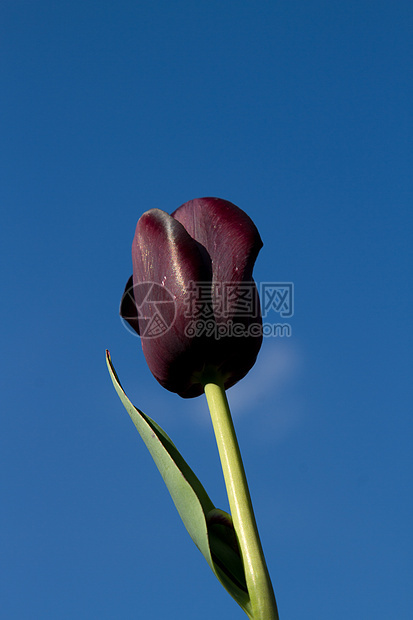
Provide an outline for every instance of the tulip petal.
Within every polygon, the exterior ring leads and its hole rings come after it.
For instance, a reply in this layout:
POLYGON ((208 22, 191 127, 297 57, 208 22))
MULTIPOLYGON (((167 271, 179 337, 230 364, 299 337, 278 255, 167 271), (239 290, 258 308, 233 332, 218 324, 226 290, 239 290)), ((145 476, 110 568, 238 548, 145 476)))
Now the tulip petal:
POLYGON ((152 209, 142 215, 138 222, 132 248, 134 295, 139 312, 138 320, 140 332, 147 327, 146 321, 156 320, 159 316, 161 305, 165 309, 165 301, 162 297, 166 292, 174 302, 160 319, 165 328, 158 337, 142 338, 142 347, 149 367, 154 376, 164 387, 185 397, 193 397, 202 393, 202 387, 199 383, 194 384, 194 376, 202 372, 205 361, 199 353, 199 338, 189 337, 185 331, 190 319, 186 316, 188 293, 190 283, 211 279, 211 267, 208 255, 177 220, 159 209, 152 209), (146 283, 153 283, 150 299, 146 294, 147 289, 141 286, 146 283))
POLYGON ((251 280, 254 263, 263 244, 257 228, 249 216, 237 206, 226 200, 215 198, 201 198, 187 202, 181 206, 171 215, 182 224, 190 235, 205 247, 211 258, 214 272, 213 277, 216 282, 238 282, 251 280))
POLYGON ((216 343, 211 363, 216 365, 225 379, 225 389, 229 388, 245 376, 254 364, 262 343, 262 320, 258 292, 252 277, 254 263, 263 244, 256 226, 248 215, 235 205, 228 201, 216 198, 203 198, 190 201, 179 207, 171 216, 181 222, 190 235, 205 247, 211 258, 213 272, 212 283, 212 291, 216 324, 222 335, 216 343), (246 295, 249 306, 243 309, 240 303, 242 293, 246 295), (237 335, 233 335, 234 324, 238 327, 237 335))

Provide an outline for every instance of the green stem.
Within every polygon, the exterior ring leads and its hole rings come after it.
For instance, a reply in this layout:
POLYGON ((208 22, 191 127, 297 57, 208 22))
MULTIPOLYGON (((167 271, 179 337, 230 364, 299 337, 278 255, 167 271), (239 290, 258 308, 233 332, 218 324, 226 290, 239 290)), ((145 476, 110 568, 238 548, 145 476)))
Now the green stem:
POLYGON ((223 385, 218 381, 212 381, 205 384, 204 389, 210 411, 223 471, 234 526, 238 539, 243 560, 247 586, 251 603, 253 620, 279 620, 275 598, 259 536, 244 468, 228 403, 223 385))

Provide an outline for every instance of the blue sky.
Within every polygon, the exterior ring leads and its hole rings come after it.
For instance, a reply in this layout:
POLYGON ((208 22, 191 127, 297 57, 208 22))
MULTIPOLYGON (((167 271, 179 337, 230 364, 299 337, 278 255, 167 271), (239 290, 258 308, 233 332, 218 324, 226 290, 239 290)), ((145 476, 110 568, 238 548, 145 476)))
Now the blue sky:
POLYGON ((215 442, 203 398, 185 401, 159 387, 145 364, 138 339, 125 330, 118 317, 119 298, 131 270, 130 246, 138 217, 153 206, 169 212, 193 197, 216 196, 231 200, 254 218, 264 242, 255 270, 256 282, 294 282, 295 302, 291 339, 267 338, 257 364, 243 382, 228 392, 247 471, 258 522, 282 620, 410 619, 412 606, 412 419, 411 240, 413 185, 413 4, 407 1, 248 1, 45 1, 3 0, 0 11, 2 152, 1 156, 2 396, 0 537, 2 550, 1 607, 7 620, 27 619, 240 618, 245 616, 218 583, 184 529, 158 473, 112 387, 103 356, 107 347, 131 400, 165 428, 220 508, 228 507, 215 442))

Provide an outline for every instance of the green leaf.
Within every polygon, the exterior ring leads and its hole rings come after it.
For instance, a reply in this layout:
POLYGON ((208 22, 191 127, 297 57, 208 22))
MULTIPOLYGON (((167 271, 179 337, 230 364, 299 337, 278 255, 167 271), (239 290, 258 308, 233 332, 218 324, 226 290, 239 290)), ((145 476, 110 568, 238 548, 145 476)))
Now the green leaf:
POLYGON ((183 522, 192 539, 205 558, 217 578, 250 618, 252 619, 250 601, 247 589, 243 564, 231 516, 222 510, 216 509, 201 483, 168 436, 157 423, 135 407, 128 399, 121 385, 111 361, 108 350, 106 356, 107 365, 115 388, 122 402, 150 453, 163 478, 183 522))

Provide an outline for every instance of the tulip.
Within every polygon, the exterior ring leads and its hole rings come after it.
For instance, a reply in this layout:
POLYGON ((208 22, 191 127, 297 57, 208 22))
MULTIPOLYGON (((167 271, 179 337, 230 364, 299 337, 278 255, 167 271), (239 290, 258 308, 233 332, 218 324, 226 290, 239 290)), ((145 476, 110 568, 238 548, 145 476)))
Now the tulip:
POLYGON ((138 221, 132 247, 133 275, 128 281, 121 303, 120 314, 140 336, 144 354, 151 372, 163 387, 186 398, 200 396, 211 372, 220 377, 225 388, 229 388, 245 376, 254 364, 262 342, 262 322, 257 288, 252 278, 253 267, 262 243, 258 230, 247 214, 230 202, 216 198, 202 198, 187 202, 170 215, 160 209, 152 209, 143 214, 138 221))

